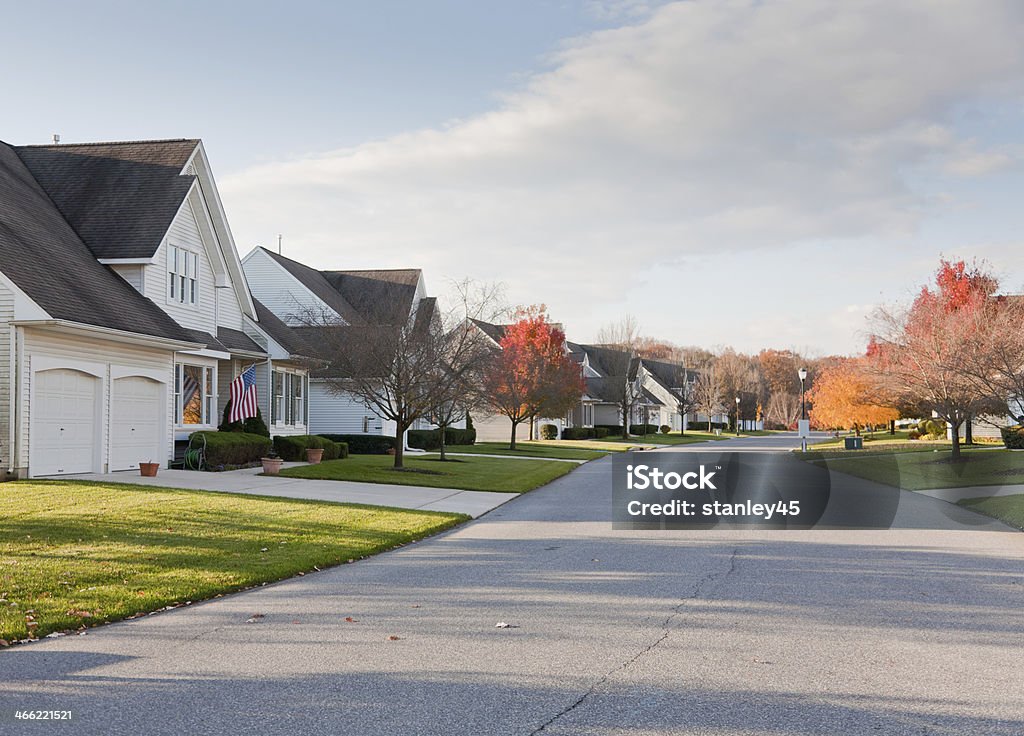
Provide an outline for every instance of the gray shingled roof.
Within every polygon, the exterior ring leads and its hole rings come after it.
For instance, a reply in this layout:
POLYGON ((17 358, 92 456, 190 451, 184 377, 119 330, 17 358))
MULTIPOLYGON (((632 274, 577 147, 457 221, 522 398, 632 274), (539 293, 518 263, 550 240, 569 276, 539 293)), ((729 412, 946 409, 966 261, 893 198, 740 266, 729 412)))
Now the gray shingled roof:
POLYGON ((407 319, 412 309, 421 273, 419 269, 330 271, 320 271, 276 253, 263 247, 264 251, 351 325, 376 324, 398 324, 407 319))
POLYGON ((217 338, 220 343, 227 348, 229 352, 242 352, 266 354, 266 351, 247 335, 243 331, 222 327, 218 327, 217 338))
POLYGON ((105 265, 99 263, 28 170, 13 148, 0 141, 0 270, 54 318, 130 332, 191 342, 189 334, 168 315, 105 265))
POLYGON ((98 259, 149 258, 154 255, 196 177, 180 173, 200 142, 196 139, 82 144, 69 144, 15 147, 15 152, 81 239, 98 259))
POLYGON ((498 325, 475 319, 470 320, 493 341, 500 344, 505 334, 507 325, 498 325))
POLYGON ((260 328, 292 355, 307 357, 314 357, 317 353, 315 346, 311 344, 301 330, 288 326, 259 301, 253 297, 253 299, 260 328))

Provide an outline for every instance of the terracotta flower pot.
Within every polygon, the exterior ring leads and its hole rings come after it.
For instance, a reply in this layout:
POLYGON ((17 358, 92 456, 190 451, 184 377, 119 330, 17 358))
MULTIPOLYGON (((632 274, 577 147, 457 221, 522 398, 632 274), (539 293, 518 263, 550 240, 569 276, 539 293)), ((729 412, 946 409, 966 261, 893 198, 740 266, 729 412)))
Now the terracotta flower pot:
POLYGON ((269 475, 278 475, 284 461, 280 458, 271 458, 265 457, 261 458, 264 474, 269 475))
POLYGON ((153 462, 141 462, 139 465, 140 472, 142 477, 156 477, 160 463, 153 462))
POLYGON ((321 448, 306 448, 306 454, 307 462, 310 464, 319 464, 322 460, 324 450, 321 448))

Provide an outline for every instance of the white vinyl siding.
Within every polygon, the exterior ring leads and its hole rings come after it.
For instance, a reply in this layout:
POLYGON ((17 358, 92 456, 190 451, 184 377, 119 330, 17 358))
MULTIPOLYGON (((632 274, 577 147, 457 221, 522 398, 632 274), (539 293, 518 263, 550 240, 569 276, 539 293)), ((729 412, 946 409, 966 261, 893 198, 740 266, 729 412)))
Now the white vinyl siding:
POLYGON ((144 266, 141 264, 114 264, 109 267, 142 294, 144 292, 144 266))
POLYGON ((200 330, 215 335, 217 324, 217 299, 213 269, 205 244, 202 238, 190 203, 186 200, 173 221, 156 255, 155 263, 146 266, 143 292, 180 324, 185 327, 200 330), (182 303, 177 297, 171 298, 169 280, 173 265, 168 261, 172 246, 196 255, 198 268, 197 291, 197 304, 182 303))
POLYGON ((261 302, 274 314, 287 324, 294 325, 308 323, 309 315, 326 315, 332 319, 337 318, 337 314, 304 286, 282 266, 261 249, 257 249, 245 257, 243 267, 252 295, 261 302))
MULTIPOLYGON (((114 375, 131 375, 136 368, 141 373, 156 375, 168 384, 167 397, 167 416, 172 416, 173 352, 98 339, 90 340, 79 335, 63 334, 29 328, 24 329, 23 357, 21 364, 18 422, 19 441, 16 465, 20 473, 28 469, 30 453, 31 400, 33 371, 44 364, 48 367, 62 366, 72 369, 84 361, 105 366, 100 411, 100 432, 97 438, 101 452, 102 464, 106 464, 109 453, 110 397, 110 383, 114 375)), ((166 422, 166 457, 157 459, 164 462, 173 456, 173 438, 171 423, 166 422)))
POLYGON ((246 326, 240 306, 234 289, 230 288, 218 287, 216 290, 216 297, 218 301, 217 314, 218 325, 237 330, 244 330, 246 326))
POLYGON ((323 382, 311 381, 309 385, 309 432, 313 434, 330 433, 383 435, 383 421, 359 399, 349 394, 338 394, 330 391, 323 382))
POLYGON ((12 380, 10 361, 11 338, 14 328, 10 326, 10 321, 14 319, 14 294, 0 283, 0 457, 5 469, 9 461, 11 441, 10 432, 10 420, 12 380))

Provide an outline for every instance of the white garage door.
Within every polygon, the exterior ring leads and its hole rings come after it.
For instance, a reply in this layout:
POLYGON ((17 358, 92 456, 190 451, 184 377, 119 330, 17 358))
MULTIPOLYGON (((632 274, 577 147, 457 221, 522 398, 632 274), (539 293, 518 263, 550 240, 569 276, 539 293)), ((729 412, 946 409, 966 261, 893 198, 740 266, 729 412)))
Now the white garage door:
POLYGON ((93 472, 95 468, 96 447, 99 440, 96 435, 99 387, 99 379, 86 373, 68 369, 56 369, 37 372, 35 376, 34 406, 30 409, 32 425, 30 473, 34 476, 93 472))
POLYGON ((166 454, 166 440, 164 416, 165 384, 144 377, 132 376, 113 380, 112 407, 110 470, 138 469, 140 462, 164 462, 166 454))

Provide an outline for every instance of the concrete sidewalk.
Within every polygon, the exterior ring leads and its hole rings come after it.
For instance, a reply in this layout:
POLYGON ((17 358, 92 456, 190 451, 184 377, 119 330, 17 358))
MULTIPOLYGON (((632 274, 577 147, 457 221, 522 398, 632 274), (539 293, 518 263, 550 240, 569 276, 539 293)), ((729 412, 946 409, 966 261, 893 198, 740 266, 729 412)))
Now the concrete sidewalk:
POLYGON ((919 490, 912 492, 925 495, 954 504, 963 499, 972 498, 1018 495, 1024 494, 1024 485, 1018 484, 977 486, 919 490))
MULTIPOLYGON (((196 490, 201 490, 337 502, 367 504, 412 509, 464 513, 475 518, 512 499, 519 494, 385 484, 363 483, 348 481, 316 480, 259 475, 261 468, 219 472, 203 472, 161 468, 157 478, 141 477, 137 471, 65 476, 70 479, 144 485, 196 490)), ((283 467, 295 467, 306 463, 285 463, 283 467)))

